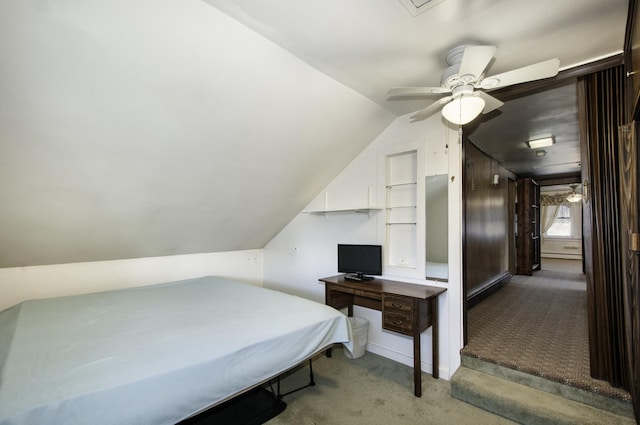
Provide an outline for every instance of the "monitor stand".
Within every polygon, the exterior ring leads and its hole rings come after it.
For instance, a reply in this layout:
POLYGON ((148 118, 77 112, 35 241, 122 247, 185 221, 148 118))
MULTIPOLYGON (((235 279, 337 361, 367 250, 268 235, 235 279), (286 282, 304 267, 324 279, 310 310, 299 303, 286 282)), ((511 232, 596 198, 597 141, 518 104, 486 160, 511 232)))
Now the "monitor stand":
POLYGON ((372 276, 367 276, 361 273, 354 273, 352 274, 346 274, 345 276, 345 280, 354 281, 368 281, 376 279, 372 276))

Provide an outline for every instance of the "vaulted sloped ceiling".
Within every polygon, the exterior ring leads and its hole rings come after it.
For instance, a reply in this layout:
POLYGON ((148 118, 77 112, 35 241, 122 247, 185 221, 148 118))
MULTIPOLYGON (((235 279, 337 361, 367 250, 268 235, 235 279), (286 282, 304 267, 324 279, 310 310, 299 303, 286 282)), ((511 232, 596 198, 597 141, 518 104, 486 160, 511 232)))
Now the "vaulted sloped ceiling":
MULTIPOLYGON (((557 56, 563 68, 618 54, 622 48, 628 0, 548 0, 526 1, 486 0, 434 0, 426 11, 413 17, 399 0, 327 0, 303 3, 285 0, 0 0, 0 267, 32 265, 259 248, 266 244, 397 116, 422 108, 435 100, 429 98, 388 100, 387 90, 393 86, 438 85, 444 68, 446 51, 461 44, 490 44, 499 47, 488 76, 557 56)), ((499 139, 498 149, 524 144, 519 140, 499 139)), ((509 132, 489 126, 488 137, 509 132)))
POLYGON ((90 0, 0 1, 0 267, 46 264, 260 248, 291 220, 327 183, 395 118, 379 105, 321 72, 202 1, 90 0))

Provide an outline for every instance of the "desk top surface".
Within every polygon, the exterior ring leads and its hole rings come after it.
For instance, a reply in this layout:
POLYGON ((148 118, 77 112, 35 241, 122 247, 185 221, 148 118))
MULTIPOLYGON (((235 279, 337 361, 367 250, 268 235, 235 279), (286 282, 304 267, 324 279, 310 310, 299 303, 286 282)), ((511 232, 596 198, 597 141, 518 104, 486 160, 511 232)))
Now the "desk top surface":
POLYGON ((323 282, 354 289, 360 289, 366 291, 384 292, 384 293, 407 296, 415 298, 428 299, 437 296, 446 291, 446 288, 411 283, 405 282, 382 279, 376 279, 364 281, 356 281, 346 280, 344 274, 340 275, 318 279, 323 282))

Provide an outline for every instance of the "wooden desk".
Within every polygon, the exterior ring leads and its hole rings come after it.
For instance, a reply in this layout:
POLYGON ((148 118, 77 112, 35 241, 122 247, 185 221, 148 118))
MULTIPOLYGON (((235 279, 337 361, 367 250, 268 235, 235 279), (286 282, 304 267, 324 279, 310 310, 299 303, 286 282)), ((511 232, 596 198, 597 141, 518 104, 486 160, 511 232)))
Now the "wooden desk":
POLYGON ((343 275, 318 279, 325 284, 325 304, 337 309, 348 308, 348 316, 353 316, 353 305, 374 309, 382 312, 382 328, 388 330, 413 337, 414 379, 414 393, 416 397, 421 397, 421 369, 420 334, 430 326, 433 326, 432 337, 433 377, 438 379, 438 296, 447 290, 444 288, 380 279, 365 281, 354 281, 346 280, 343 275))

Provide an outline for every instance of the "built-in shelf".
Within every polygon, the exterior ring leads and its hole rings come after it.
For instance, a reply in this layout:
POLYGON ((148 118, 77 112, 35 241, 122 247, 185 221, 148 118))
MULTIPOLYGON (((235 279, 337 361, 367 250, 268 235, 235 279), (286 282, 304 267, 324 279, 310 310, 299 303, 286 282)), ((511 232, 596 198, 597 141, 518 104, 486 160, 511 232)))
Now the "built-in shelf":
POLYGON ((386 191, 385 202, 386 215, 385 222, 386 231, 385 254, 385 266, 393 267, 396 272, 400 269, 405 269, 399 273, 411 273, 410 270, 415 270, 419 262, 417 257, 418 245, 417 224, 418 220, 417 203, 418 195, 417 190, 418 186, 417 179, 418 157, 417 150, 410 150, 387 155, 385 159, 385 173, 386 177, 385 186, 386 191))
POLYGON ((408 182, 404 183, 399 183, 389 184, 385 186, 390 189, 393 188, 401 187, 406 186, 413 186, 417 185, 417 182, 408 182))
POLYGON ((516 270, 517 274, 532 275, 532 271, 540 269, 541 242, 540 223, 540 191, 539 186, 532 178, 523 178, 517 180, 517 196, 518 200, 516 208, 518 220, 517 223, 517 232, 518 238, 517 249, 516 270))
POLYGON ((304 213, 314 215, 321 215, 326 216, 327 214, 338 213, 355 213, 370 214, 371 212, 375 212, 383 210, 383 208, 375 207, 367 207, 363 208, 339 209, 315 210, 307 210, 302 212, 304 213))

